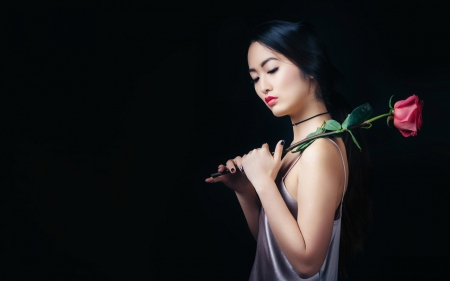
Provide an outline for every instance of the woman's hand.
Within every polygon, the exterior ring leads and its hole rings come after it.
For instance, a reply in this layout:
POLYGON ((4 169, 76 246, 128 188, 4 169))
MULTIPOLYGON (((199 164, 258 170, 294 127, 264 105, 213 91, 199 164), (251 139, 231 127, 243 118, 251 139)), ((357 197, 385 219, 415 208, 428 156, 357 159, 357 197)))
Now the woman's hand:
POLYGON ((211 177, 206 179, 205 182, 210 183, 222 182, 227 186, 233 190, 237 192, 242 192, 250 188, 253 188, 250 182, 244 172, 239 169, 242 167, 242 157, 238 156, 236 158, 230 159, 226 162, 226 166, 222 164, 218 166, 218 172, 222 172, 227 168, 230 172, 230 173, 222 175, 218 177, 214 178, 211 177))
POLYGON ((281 159, 283 148, 284 142, 283 140, 278 142, 273 155, 270 153, 269 147, 267 143, 263 144, 261 148, 255 149, 246 154, 242 157, 242 164, 245 172, 248 179, 253 185, 256 189, 260 182, 268 180, 274 181, 276 177, 281 166, 281 159))

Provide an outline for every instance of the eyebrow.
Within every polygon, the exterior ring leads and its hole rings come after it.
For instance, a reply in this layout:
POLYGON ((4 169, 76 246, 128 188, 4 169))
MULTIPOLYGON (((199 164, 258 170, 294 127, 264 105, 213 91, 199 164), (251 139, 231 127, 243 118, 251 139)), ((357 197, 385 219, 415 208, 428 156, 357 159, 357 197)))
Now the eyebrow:
MULTIPOLYGON (((272 57, 270 57, 266 59, 261 63, 261 67, 263 67, 268 61, 273 60, 277 60, 279 59, 272 57)), ((248 71, 250 72, 248 73, 252 72, 256 72, 256 70, 252 68, 251 67, 248 71)))

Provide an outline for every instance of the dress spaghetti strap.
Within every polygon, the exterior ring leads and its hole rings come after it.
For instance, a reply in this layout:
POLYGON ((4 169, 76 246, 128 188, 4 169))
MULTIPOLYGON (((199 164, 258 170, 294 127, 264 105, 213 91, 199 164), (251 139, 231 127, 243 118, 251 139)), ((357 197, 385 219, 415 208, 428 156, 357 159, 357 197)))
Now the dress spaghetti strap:
POLYGON ((284 180, 287 175, 290 171, 300 158, 301 157, 301 153, 293 162, 290 166, 289 168, 283 176, 282 179, 284 183, 284 180))
POLYGON ((340 148, 337 144, 336 142, 329 138, 325 138, 331 141, 338 149, 340 154, 343 165, 344 171, 344 181, 343 192, 341 201, 340 206, 340 218, 342 215, 342 207, 344 196, 346 189, 347 179, 347 175, 345 163, 342 153, 341 149, 340 148))

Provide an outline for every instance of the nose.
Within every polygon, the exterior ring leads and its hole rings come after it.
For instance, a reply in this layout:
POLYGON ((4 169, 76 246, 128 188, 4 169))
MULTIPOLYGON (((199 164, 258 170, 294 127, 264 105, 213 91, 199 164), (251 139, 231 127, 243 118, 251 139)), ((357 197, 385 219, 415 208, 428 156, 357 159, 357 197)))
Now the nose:
POLYGON ((272 90, 272 88, 270 84, 266 81, 262 79, 260 79, 260 89, 262 93, 266 95, 267 93, 268 95, 268 92, 272 90))

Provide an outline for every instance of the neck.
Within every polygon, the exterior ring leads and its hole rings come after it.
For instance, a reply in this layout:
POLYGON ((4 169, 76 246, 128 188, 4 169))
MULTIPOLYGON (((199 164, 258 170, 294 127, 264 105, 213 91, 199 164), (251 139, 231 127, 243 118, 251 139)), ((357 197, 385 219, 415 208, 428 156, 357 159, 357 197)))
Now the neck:
MULTIPOLYGON (((313 132, 322 125, 324 121, 331 119, 331 115, 329 114, 323 114, 293 126, 293 139, 292 143, 298 142, 305 138, 308 134, 313 132)), ((309 118, 315 115, 328 111, 326 107, 323 102, 316 102, 309 105, 303 110, 294 116, 290 116, 292 124, 294 124, 298 122, 309 118)))

